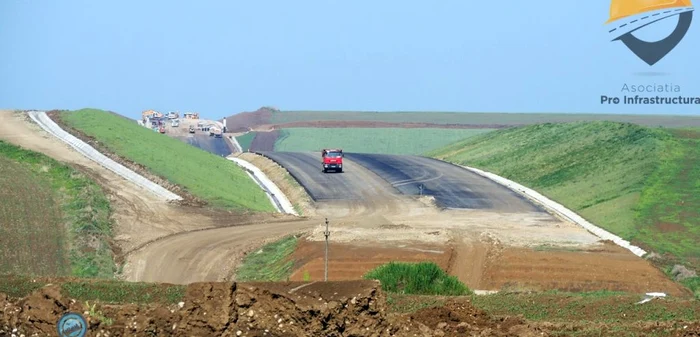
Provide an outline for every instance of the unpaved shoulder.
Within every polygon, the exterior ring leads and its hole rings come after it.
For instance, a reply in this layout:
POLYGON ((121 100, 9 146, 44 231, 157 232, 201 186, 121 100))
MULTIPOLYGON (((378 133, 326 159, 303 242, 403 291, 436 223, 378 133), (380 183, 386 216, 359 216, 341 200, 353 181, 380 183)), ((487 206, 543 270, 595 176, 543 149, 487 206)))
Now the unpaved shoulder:
POLYGON ((272 182, 274 182, 287 197, 297 210, 300 211, 302 216, 315 216, 315 210, 314 203, 304 189, 289 173, 286 169, 275 162, 265 157, 252 153, 241 153, 234 156, 249 162, 260 169, 272 182))
POLYGON ((46 155, 61 162, 67 163, 89 176, 104 188, 109 197, 113 213, 114 239, 123 251, 127 252, 147 242, 175 233, 214 226, 211 220, 207 217, 196 213, 186 212, 181 208, 160 200, 140 187, 126 180, 84 156, 33 123, 25 113, 5 110, 1 110, 0 115, 0 139, 11 143, 46 155))

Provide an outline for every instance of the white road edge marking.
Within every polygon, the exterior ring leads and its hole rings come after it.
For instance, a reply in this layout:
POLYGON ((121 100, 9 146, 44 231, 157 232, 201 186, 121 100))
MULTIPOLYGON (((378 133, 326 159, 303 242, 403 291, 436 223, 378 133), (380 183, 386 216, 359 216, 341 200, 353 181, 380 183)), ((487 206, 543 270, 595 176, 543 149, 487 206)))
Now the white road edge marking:
POLYGON ((589 222, 579 215, 560 204, 548 198, 533 190, 523 186, 517 183, 489 172, 474 168, 456 164, 470 171, 480 175, 500 184, 540 204, 561 216, 582 227, 602 239, 612 241, 619 246, 629 250, 634 254, 642 258, 647 252, 641 248, 633 245, 629 242, 589 222))

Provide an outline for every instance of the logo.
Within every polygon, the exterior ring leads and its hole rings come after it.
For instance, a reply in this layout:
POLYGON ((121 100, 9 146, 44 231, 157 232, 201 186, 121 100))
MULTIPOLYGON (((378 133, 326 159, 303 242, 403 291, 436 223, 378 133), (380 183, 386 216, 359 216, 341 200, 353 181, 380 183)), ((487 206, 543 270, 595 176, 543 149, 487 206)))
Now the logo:
POLYGON ((76 313, 67 313, 62 316, 59 321, 57 325, 58 335, 61 337, 82 337, 86 336, 87 328, 87 323, 85 319, 80 315, 76 313))
POLYGON ((620 41, 642 60, 651 66, 661 60, 675 48, 685 36, 690 27, 694 9, 690 0, 611 0, 610 17, 606 24, 609 25, 608 32, 613 41, 620 41), (672 33, 664 39, 653 42, 648 42, 640 39, 632 34, 636 31, 645 27, 676 16, 678 16, 678 22, 672 33))

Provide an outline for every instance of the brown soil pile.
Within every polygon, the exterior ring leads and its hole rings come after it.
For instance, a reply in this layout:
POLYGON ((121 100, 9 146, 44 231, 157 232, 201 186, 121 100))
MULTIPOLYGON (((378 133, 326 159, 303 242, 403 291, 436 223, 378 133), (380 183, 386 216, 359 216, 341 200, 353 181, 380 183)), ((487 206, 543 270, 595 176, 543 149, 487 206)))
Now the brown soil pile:
POLYGON ((67 298, 62 294, 58 285, 48 285, 21 299, 12 301, 0 293, 0 335, 51 336, 56 335, 56 324, 62 315, 68 311, 82 313, 88 322, 89 335, 94 336, 305 336, 389 336, 399 328, 391 327, 387 318, 384 298, 375 281, 353 281, 351 282, 313 283, 292 282, 288 283, 192 283, 188 287, 182 303, 170 305, 138 305, 134 304, 118 305, 100 305, 90 312, 84 303, 67 298))
POLYGON ((468 302, 458 302, 454 301, 446 303, 444 306, 423 309, 409 316, 412 322, 418 322, 433 330, 433 335, 438 336, 547 336, 548 334, 545 330, 529 324, 524 319, 517 317, 492 318, 486 313, 474 307, 468 302))
POLYGON ((265 108, 261 108, 252 112, 242 112, 226 118, 227 131, 232 133, 245 132, 257 126, 261 125, 268 124, 272 118, 272 110, 265 108))
POLYGON ((411 314, 389 314, 385 296, 376 281, 345 281, 341 282, 231 283, 194 283, 189 285, 181 302, 174 304, 128 304, 116 305, 79 301, 66 297, 57 283, 50 284, 21 299, 11 299, 0 292, 0 336, 55 336, 57 320, 66 312, 80 313, 88 320, 88 336, 339 336, 395 336, 399 337, 420 336, 541 336, 576 334, 582 336, 615 335, 620 329, 641 334, 659 334, 683 337, 700 336, 700 322, 634 322, 611 325, 574 320, 570 323, 528 322, 520 317, 493 317, 475 307, 465 298, 449 300, 442 306, 423 309, 411 314))

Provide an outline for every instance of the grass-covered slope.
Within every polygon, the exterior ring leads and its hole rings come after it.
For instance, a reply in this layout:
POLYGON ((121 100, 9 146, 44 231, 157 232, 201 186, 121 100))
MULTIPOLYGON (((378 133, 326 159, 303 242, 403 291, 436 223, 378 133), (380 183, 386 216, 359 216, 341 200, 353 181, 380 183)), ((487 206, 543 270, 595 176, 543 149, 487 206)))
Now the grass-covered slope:
POLYGON ((70 167, 43 155, 0 141, 0 274, 6 273, 37 276, 67 276, 111 278, 116 270, 110 245, 111 236, 110 207, 108 200, 100 187, 84 175, 70 167))
POLYGON ((700 131, 653 129, 636 125, 608 122, 578 122, 563 124, 544 124, 496 131, 457 143, 427 154, 434 157, 487 170, 532 188, 572 209, 599 226, 656 252, 669 254, 684 263, 700 268, 700 171, 700 131))
POLYGON ((266 211, 275 211, 264 193, 242 169, 224 158, 212 154, 165 135, 160 134, 114 114, 99 110, 84 109, 61 113, 61 120, 65 123, 102 143, 113 153, 145 166, 156 175, 166 178, 173 183, 184 187, 191 193, 215 206, 243 210, 266 211))
POLYGON ((341 148, 348 152, 395 154, 418 154, 445 146, 456 141, 491 131, 491 129, 444 129, 422 128, 290 128, 281 130, 280 136, 275 144, 275 151, 318 151, 323 148, 341 148))

